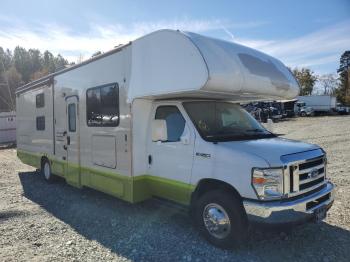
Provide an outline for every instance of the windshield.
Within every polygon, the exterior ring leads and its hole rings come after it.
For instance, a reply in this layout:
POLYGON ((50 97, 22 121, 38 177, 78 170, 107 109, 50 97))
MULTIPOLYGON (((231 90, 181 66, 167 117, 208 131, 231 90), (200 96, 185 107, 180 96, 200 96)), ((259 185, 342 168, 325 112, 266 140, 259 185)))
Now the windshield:
POLYGON ((272 137, 276 136, 263 127, 246 111, 239 105, 228 102, 202 101, 197 101, 193 102, 184 102, 183 105, 187 112, 203 139, 214 142, 254 139, 272 137))

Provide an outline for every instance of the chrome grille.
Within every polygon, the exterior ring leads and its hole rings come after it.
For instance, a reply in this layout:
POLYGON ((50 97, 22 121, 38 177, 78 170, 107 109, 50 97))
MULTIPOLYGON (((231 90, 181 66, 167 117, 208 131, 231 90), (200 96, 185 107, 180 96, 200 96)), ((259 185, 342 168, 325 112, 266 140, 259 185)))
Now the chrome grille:
POLYGON ((285 168, 285 183, 284 188, 285 192, 288 197, 306 193, 310 191, 315 190, 320 187, 326 183, 326 159, 324 154, 305 160, 301 160, 290 162, 285 168))

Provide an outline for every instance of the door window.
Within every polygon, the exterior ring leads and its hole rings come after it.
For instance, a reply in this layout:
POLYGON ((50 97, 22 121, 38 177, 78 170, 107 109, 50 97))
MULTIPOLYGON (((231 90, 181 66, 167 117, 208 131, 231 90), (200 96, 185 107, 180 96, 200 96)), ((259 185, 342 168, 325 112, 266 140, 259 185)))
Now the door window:
POLYGON ((76 132, 76 104, 74 103, 72 103, 68 105, 68 118, 69 132, 76 132))
POLYGON ((159 106, 156 111, 155 118, 156 119, 166 120, 167 130, 167 134, 168 138, 167 142, 173 142, 180 141, 180 137, 182 136, 185 126, 185 120, 182 115, 178 108, 175 106, 159 106))

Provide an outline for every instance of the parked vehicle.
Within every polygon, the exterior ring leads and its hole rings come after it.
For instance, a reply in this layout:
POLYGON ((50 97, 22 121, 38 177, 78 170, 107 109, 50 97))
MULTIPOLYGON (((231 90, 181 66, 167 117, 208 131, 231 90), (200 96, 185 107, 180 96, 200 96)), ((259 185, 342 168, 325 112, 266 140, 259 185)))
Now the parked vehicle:
POLYGON ((314 116, 315 113, 312 107, 307 107, 305 102, 298 102, 296 103, 295 104, 295 113, 299 116, 305 117, 308 116, 314 116))
POLYGON ((16 143, 16 113, 14 112, 0 112, 0 145, 11 145, 16 143))
POLYGON ((337 105, 336 109, 337 113, 341 115, 345 115, 350 113, 350 107, 347 107, 341 104, 342 103, 337 103, 337 105))
POLYGON ((169 30, 161 30, 145 36, 125 45, 81 63, 43 78, 19 88, 16 93, 18 126, 18 157, 25 163, 41 169, 43 178, 50 182, 54 179, 54 174, 62 177, 73 186, 94 188, 132 203, 140 202, 153 197, 169 200, 189 207, 190 213, 201 234, 211 243, 220 247, 227 248, 244 240, 250 222, 273 224, 300 222, 314 219, 322 221, 333 202, 333 184, 326 179, 326 154, 319 146, 280 138, 268 131, 236 103, 243 101, 253 101, 257 99, 292 99, 299 93, 299 86, 290 71, 278 60, 255 50, 236 44, 191 33, 169 30))
POLYGON ((310 96, 298 96, 298 102, 304 102, 306 107, 310 107, 314 110, 315 114, 322 113, 332 113, 336 112, 336 106, 337 102, 336 101, 336 97, 334 97, 330 95, 312 95, 310 96))
POLYGON ((295 117, 295 104, 297 101, 297 99, 292 99, 290 100, 281 100, 277 102, 280 103, 281 107, 282 113, 283 118, 295 117))
POLYGON ((279 102, 275 102, 275 101, 273 102, 269 102, 269 109, 271 113, 271 119, 277 121, 283 118, 283 113, 282 106, 279 102))
POLYGON ((262 123, 267 123, 268 119, 272 119, 273 121, 277 121, 283 117, 281 108, 280 108, 278 104, 270 102, 252 102, 254 103, 243 104, 242 107, 246 109, 255 119, 262 123))

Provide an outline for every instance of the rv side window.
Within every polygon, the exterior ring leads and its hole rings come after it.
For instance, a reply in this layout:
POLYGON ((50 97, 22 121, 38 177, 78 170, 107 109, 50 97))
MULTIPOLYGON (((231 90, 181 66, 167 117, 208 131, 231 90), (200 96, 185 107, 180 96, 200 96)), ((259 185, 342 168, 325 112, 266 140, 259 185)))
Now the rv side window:
POLYGON ((44 107, 45 104, 44 99, 44 93, 43 93, 36 95, 36 108, 40 108, 44 107))
POLYGON ((40 131, 45 130, 45 116, 40 116, 36 118, 36 129, 40 131))
POLYGON ((167 130, 167 134, 168 138, 167 142, 173 142, 180 141, 180 138, 183 133, 185 125, 185 120, 182 115, 178 108, 175 106, 159 106, 156 111, 155 119, 159 119, 166 120, 167 130))
POLYGON ((86 97, 87 101, 87 126, 119 126, 119 89, 118 84, 109 84, 104 86, 88 89, 86 97))
POLYGON ((68 105, 68 118, 69 132, 76 132, 76 107, 75 103, 73 103, 68 105))

